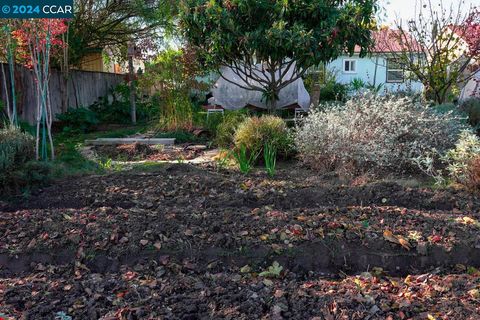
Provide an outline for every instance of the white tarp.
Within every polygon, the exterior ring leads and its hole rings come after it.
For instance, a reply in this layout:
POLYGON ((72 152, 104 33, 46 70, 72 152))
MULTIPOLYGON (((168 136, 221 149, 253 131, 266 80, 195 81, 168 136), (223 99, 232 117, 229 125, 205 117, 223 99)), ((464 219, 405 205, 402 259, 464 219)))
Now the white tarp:
POLYGON ((467 83, 463 89, 460 95, 460 101, 468 100, 468 99, 473 97, 478 98, 480 98, 480 70, 478 70, 475 74, 467 83))
MULTIPOLYGON (((267 109, 266 101, 262 97, 262 93, 258 91, 247 90, 229 82, 222 77, 224 77, 233 82, 248 87, 240 77, 234 73, 232 69, 228 67, 224 67, 221 71, 223 76, 220 77, 212 88, 212 93, 213 97, 209 99, 209 103, 213 105, 219 105, 228 110, 237 110, 243 108, 248 105, 252 105, 259 108, 267 109)), ((279 109, 296 104, 307 112, 310 106, 310 97, 305 87, 302 79, 300 78, 287 86, 280 91, 279 98, 277 102, 277 108, 279 109)), ((292 66, 285 76, 286 80, 291 79, 294 68, 292 66)), ((257 72, 260 78, 267 79, 266 75, 257 72)), ((257 82, 249 79, 250 84, 260 86, 257 82)), ((257 68, 262 68, 258 64, 257 68)), ((279 73, 277 70, 277 78, 279 73)))

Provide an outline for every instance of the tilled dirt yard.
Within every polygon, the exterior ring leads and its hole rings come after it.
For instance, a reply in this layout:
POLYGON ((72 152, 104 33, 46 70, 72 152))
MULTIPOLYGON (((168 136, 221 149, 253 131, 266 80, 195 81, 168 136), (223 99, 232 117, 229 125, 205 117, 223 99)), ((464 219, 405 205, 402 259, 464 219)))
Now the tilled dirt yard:
POLYGON ((333 177, 319 177, 313 172, 293 166, 282 168, 275 179, 267 179, 263 173, 255 173, 246 177, 232 171, 217 171, 206 166, 164 165, 154 170, 125 172, 102 176, 85 177, 59 183, 20 203, 1 205, 0 212, 0 317, 18 319, 150 319, 480 319, 480 199, 461 191, 406 187, 390 181, 362 185, 343 183, 333 177))

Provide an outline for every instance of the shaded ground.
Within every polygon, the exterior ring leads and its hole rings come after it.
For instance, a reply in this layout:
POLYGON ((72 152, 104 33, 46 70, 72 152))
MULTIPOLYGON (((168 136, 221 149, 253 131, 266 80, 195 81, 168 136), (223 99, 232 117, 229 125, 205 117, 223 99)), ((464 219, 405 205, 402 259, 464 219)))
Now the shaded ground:
POLYGON ((480 265, 480 200, 459 190, 437 191, 414 187, 410 188, 391 182, 351 185, 329 176, 320 177, 309 171, 289 166, 281 170, 273 181, 260 172, 247 177, 228 171, 217 171, 212 168, 186 165, 165 165, 152 170, 87 177, 54 185, 28 200, 17 204, 2 204, 0 219, 0 313, 34 319, 53 319, 58 311, 78 319, 258 319, 410 319, 478 319, 480 315, 480 279, 476 270, 480 265), (276 260, 283 268, 269 277, 258 274, 267 269, 276 260))
POLYGON ((191 160, 201 156, 206 148, 205 146, 199 146, 187 144, 186 145, 166 146, 152 146, 140 144, 127 144, 129 145, 96 146, 94 149, 98 156, 105 158, 110 158, 116 161, 174 161, 191 160))

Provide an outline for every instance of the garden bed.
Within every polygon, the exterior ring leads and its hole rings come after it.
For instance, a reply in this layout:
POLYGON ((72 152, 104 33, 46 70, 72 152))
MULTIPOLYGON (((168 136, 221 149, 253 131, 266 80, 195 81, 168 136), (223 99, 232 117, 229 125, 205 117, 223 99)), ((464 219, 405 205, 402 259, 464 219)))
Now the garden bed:
POLYGON ((187 144, 174 146, 154 145, 137 144, 111 145, 98 145, 93 148, 100 158, 109 158, 116 161, 174 161, 191 160, 202 156, 206 148, 205 146, 199 146, 187 144))
POLYGON ((164 318, 169 319, 240 318, 343 319, 425 319, 429 314, 439 319, 473 319, 479 314, 480 282, 476 268, 480 267, 480 199, 459 190, 436 190, 383 181, 360 184, 342 180, 332 175, 318 176, 313 172, 288 164, 271 180, 260 170, 247 177, 232 171, 217 171, 214 167, 164 164, 154 169, 95 176, 59 183, 20 203, 2 205, 0 219, 0 299, 3 313, 18 316, 27 314, 32 318, 49 318, 62 311, 79 319, 109 319, 164 318), (258 276, 276 261, 284 268, 273 278, 258 276))

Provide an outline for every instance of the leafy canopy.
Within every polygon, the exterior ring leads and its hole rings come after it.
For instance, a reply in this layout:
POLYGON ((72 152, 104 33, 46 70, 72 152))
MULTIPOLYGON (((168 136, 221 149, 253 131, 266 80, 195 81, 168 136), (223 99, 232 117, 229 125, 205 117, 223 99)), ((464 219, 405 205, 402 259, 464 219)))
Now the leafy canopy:
POLYGON ((258 61, 282 62, 287 58, 295 60, 299 67, 307 67, 331 60, 345 52, 353 53, 356 45, 360 46, 363 55, 367 53, 367 48, 371 44, 370 31, 375 24, 374 17, 377 8, 376 0, 285 0, 279 1, 261 0, 183 0, 182 24, 186 37, 190 43, 198 47, 204 55, 205 61, 214 65, 231 63, 236 60, 248 57, 254 58, 258 61))
POLYGON ((353 54, 357 45, 361 50, 361 56, 366 54, 371 43, 370 33, 375 24, 375 14, 377 10, 377 0, 283 0, 279 1, 265 0, 183 0, 181 7, 181 26, 187 41, 196 48, 204 64, 211 68, 218 69, 224 66, 230 67, 237 76, 245 82, 244 89, 262 91, 268 100, 275 101, 280 90, 302 76, 309 67, 331 60, 346 52, 353 54))

